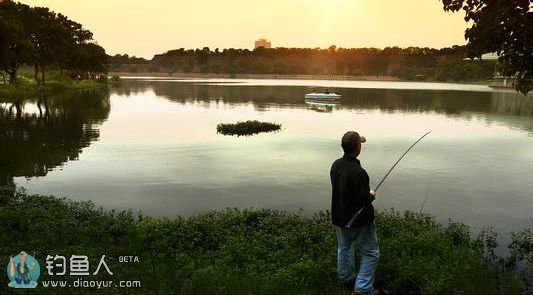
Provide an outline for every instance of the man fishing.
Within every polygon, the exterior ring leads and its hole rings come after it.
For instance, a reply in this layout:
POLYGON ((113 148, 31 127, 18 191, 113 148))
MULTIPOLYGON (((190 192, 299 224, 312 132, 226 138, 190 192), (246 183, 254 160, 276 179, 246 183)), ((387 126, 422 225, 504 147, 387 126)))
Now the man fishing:
POLYGON ((336 226, 338 247, 337 262, 339 283, 343 288, 355 290, 352 294, 378 294, 378 291, 373 288, 374 276, 380 254, 374 219, 374 209, 371 203, 375 199, 376 193, 369 188, 369 177, 357 158, 361 151, 362 144, 367 140, 354 131, 349 131, 342 136, 341 144, 344 154, 342 158, 336 160, 332 165, 330 173, 332 188, 332 201, 331 205, 332 223, 336 226), (359 270, 354 282, 353 275, 355 270, 353 246, 354 242, 360 247, 362 255, 359 270), (358 213, 356 220, 352 217, 358 213))

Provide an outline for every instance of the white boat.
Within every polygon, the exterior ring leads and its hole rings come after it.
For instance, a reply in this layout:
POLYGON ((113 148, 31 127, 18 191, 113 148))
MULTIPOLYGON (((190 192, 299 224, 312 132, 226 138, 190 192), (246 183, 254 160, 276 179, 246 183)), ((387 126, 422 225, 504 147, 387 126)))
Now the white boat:
POLYGON ((305 98, 308 99, 338 99, 342 97, 342 95, 334 93, 328 93, 330 92, 324 93, 313 92, 311 93, 305 94, 305 98))

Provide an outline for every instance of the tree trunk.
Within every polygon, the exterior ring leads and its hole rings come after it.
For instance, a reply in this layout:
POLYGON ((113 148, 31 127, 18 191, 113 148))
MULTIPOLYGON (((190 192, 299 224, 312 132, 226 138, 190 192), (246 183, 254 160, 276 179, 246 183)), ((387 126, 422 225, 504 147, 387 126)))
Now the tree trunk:
POLYGON ((16 112, 16 117, 17 119, 21 119, 22 117, 22 108, 21 103, 20 101, 16 101, 14 104, 16 112))
POLYGON ((37 106, 39 111, 39 118, 42 118, 43 116, 43 111, 41 106, 42 102, 42 98, 40 95, 37 102, 37 106))
POLYGON ((46 120, 48 121, 49 117, 49 108, 48 101, 46 96, 43 97, 44 105, 44 111, 46 120))
POLYGON ((42 85, 45 85, 45 70, 43 65, 41 65, 41 81, 42 85))
POLYGON ((36 81, 38 86, 39 85, 40 85, 39 73, 39 69, 38 64, 36 61, 34 64, 34 78, 36 81))
POLYGON ((17 82, 17 70, 15 69, 11 71, 7 71, 7 72, 9 75, 9 83, 12 84, 16 84, 17 82))

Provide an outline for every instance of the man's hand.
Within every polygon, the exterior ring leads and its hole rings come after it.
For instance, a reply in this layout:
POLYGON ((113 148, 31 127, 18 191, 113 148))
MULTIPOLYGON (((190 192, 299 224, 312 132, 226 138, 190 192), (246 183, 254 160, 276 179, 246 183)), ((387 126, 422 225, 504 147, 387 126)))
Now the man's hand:
POLYGON ((376 192, 374 190, 370 190, 369 194, 370 194, 372 202, 373 201, 374 201, 376 197, 376 192))

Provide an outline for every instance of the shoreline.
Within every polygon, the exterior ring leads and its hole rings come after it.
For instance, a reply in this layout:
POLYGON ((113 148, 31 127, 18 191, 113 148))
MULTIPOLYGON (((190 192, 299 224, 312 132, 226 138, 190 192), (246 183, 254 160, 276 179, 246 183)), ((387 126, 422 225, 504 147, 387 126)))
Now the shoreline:
POLYGON ((487 85, 488 87, 490 81, 486 80, 480 81, 449 81, 427 80, 408 80, 402 79, 396 76, 380 76, 364 75, 360 76, 344 75, 310 75, 304 74, 300 75, 282 74, 234 74, 222 73, 218 74, 212 73, 173 73, 151 72, 131 72, 113 71, 108 74, 110 76, 129 77, 136 77, 179 78, 192 79, 196 78, 205 79, 254 79, 307 80, 325 80, 348 81, 374 81, 397 82, 439 83, 468 84, 487 85))
POLYGON ((218 74, 212 73, 173 73, 151 72, 139 72, 137 73, 116 71, 118 72, 110 72, 109 76, 118 75, 116 76, 133 77, 155 77, 190 78, 237 79, 281 79, 304 80, 337 80, 360 81, 406 81, 394 76, 360 76, 338 75, 301 75, 279 74, 236 74, 222 73, 218 74))
POLYGON ((113 71, 108 74, 110 77, 115 76, 122 78, 139 78, 144 77, 190 79, 230 79, 285 80, 305 80, 346 81, 361 81, 384 82, 401 82, 424 83, 440 83, 453 84, 478 85, 487 86, 496 89, 513 89, 510 87, 491 87, 491 80, 473 81, 450 81, 428 80, 407 80, 394 76, 370 76, 366 75, 362 76, 338 75, 299 75, 277 74, 235 74, 193 73, 173 73, 151 72, 139 72, 135 73, 131 72, 113 71))
POLYGON ((112 83, 103 83, 95 81, 89 80, 84 80, 77 82, 67 83, 51 80, 48 84, 42 85, 32 84, 23 84, 16 86, 5 84, 0 85, 0 98, 6 98, 23 96, 32 95, 40 93, 61 93, 69 91, 80 91, 94 89, 98 89, 109 86, 112 83))

